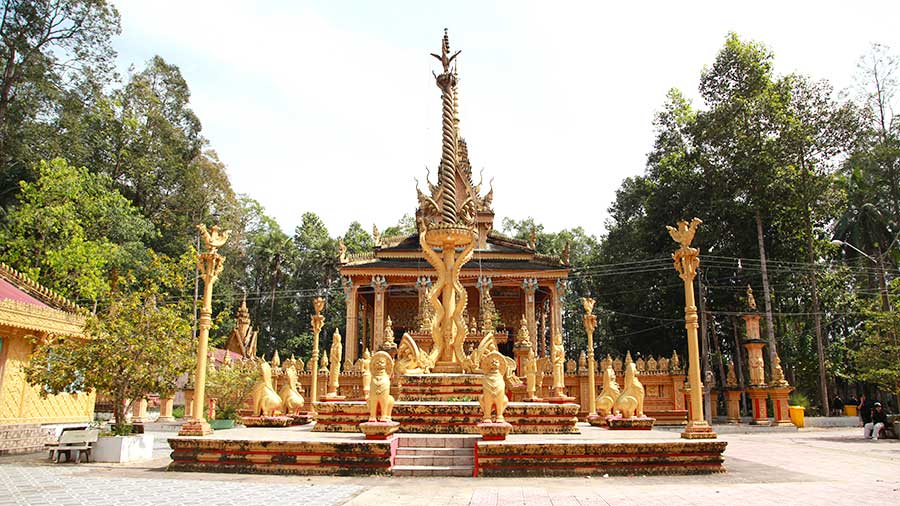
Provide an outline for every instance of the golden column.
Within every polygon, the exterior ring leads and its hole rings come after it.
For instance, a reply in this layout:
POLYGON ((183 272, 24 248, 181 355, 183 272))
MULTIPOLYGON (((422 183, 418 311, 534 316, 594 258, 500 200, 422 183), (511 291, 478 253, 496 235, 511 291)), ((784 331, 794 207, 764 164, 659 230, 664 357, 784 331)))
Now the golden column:
POLYGON ((688 375, 690 391, 690 419, 680 437, 688 439, 709 439, 718 437, 703 417, 702 389, 698 340, 698 318, 693 289, 693 283, 699 263, 699 249, 690 247, 698 226, 703 222, 695 217, 689 224, 683 220, 677 222, 677 228, 667 227, 669 234, 681 247, 673 253, 674 266, 684 283, 685 301, 685 326, 687 331, 688 341, 689 368, 688 375))
POLYGON ((208 231, 205 225, 201 224, 196 226, 202 234, 207 251, 199 255, 198 264, 200 275, 204 282, 204 289, 202 305, 200 310, 198 344, 193 399, 192 418, 183 424, 179 432, 179 436, 205 436, 213 432, 204 416, 205 388, 208 348, 208 339, 212 313, 211 302, 213 286, 223 269, 225 258, 216 252, 227 240, 231 230, 220 232, 218 225, 213 225, 208 231))
POLYGON ((582 298, 582 302, 585 313, 583 317, 583 322, 587 337, 587 343, 588 351, 587 355, 588 367, 589 397, 589 413, 587 417, 588 421, 594 424, 591 420, 600 418, 596 410, 596 401, 595 368, 594 349, 593 334, 597 324, 597 316, 593 314, 593 310, 595 303, 594 298, 582 298))
POLYGON ((319 336, 324 324, 324 317, 321 313, 325 306, 325 301, 322 297, 318 297, 313 300, 313 306, 315 313, 311 318, 311 323, 314 335, 311 361, 315 364, 312 368, 311 381, 311 388, 313 408, 312 411, 315 412, 314 404, 318 399, 319 352, 319 336))

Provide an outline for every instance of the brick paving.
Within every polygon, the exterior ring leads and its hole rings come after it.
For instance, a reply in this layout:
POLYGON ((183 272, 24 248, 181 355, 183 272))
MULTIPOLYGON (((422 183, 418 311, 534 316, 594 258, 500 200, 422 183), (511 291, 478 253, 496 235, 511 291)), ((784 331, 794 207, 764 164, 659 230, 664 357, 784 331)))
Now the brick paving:
POLYGON ((876 505, 900 504, 900 440, 884 440, 876 442, 861 440, 861 429, 815 429, 789 433, 726 434, 721 437, 730 443, 725 454, 728 473, 702 476, 605 477, 575 478, 485 478, 315 477, 177 473, 161 471, 168 461, 164 437, 159 437, 154 461, 131 466, 98 464, 49 464, 39 455, 0 458, 0 505, 156 504, 327 505, 366 505, 491 506, 526 505, 530 506, 703 505, 737 504, 749 506, 773 504, 876 505))

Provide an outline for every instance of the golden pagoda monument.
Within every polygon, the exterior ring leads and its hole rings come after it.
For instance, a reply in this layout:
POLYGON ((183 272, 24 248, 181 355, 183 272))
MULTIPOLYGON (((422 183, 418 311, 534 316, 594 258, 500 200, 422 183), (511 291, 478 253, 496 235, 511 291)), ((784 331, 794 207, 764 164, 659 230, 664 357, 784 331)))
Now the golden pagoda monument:
POLYGON ((448 35, 445 29, 439 54, 431 54, 441 63, 441 72, 434 77, 442 95, 441 154, 436 183, 429 181, 425 192, 417 186, 418 207, 415 214, 417 233, 408 236, 386 237, 374 232, 375 245, 371 252, 349 256, 342 252, 340 269, 347 296, 345 347, 348 360, 355 361, 364 349, 379 350, 396 338, 400 344, 398 354, 404 356, 401 369, 425 372, 456 373, 478 371, 477 352, 490 345, 488 335, 501 352, 512 356, 513 335, 518 333, 520 315, 525 315, 533 351, 540 357, 548 356, 550 337, 561 334, 560 294, 569 270, 567 258, 536 254, 534 240, 522 241, 502 236, 493 230, 493 187, 482 194, 482 181, 474 183, 467 145, 459 130, 457 52, 451 52, 448 35), (539 329, 537 323, 547 317, 551 321, 539 329), (392 326, 384 325, 388 318, 393 322, 392 326))

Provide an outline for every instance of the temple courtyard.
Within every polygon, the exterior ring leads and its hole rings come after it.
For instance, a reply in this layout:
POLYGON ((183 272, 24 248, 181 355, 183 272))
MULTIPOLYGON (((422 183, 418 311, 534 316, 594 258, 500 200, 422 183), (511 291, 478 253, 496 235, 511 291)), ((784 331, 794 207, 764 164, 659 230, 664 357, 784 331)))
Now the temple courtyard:
MULTIPOLYGON (((653 476, 591 476, 572 478, 357 477, 253 475, 165 471, 172 458, 165 434, 158 434, 153 460, 132 465, 86 464, 49 464, 44 453, 0 458, 0 505, 27 504, 183 504, 249 504, 381 505, 604 505, 629 504, 676 505, 732 504, 897 504, 900 500, 900 440, 864 441, 858 428, 819 429, 815 428, 796 431, 762 431, 720 434, 720 439, 729 442, 724 460, 728 472, 709 475, 653 476)), ((668 438, 666 431, 654 430, 649 435, 627 434, 626 438, 668 438)))

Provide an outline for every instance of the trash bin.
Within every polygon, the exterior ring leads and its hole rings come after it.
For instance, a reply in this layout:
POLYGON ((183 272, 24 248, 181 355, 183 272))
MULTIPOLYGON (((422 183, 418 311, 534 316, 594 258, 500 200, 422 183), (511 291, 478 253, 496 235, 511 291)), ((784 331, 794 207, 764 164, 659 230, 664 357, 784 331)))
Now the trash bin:
POLYGON ((857 406, 855 405, 845 405, 844 408, 844 415, 847 416, 858 416, 857 410, 857 406))
POLYGON ((800 406, 789 406, 789 412, 791 420, 794 425, 799 428, 804 428, 804 417, 805 408, 800 406))

